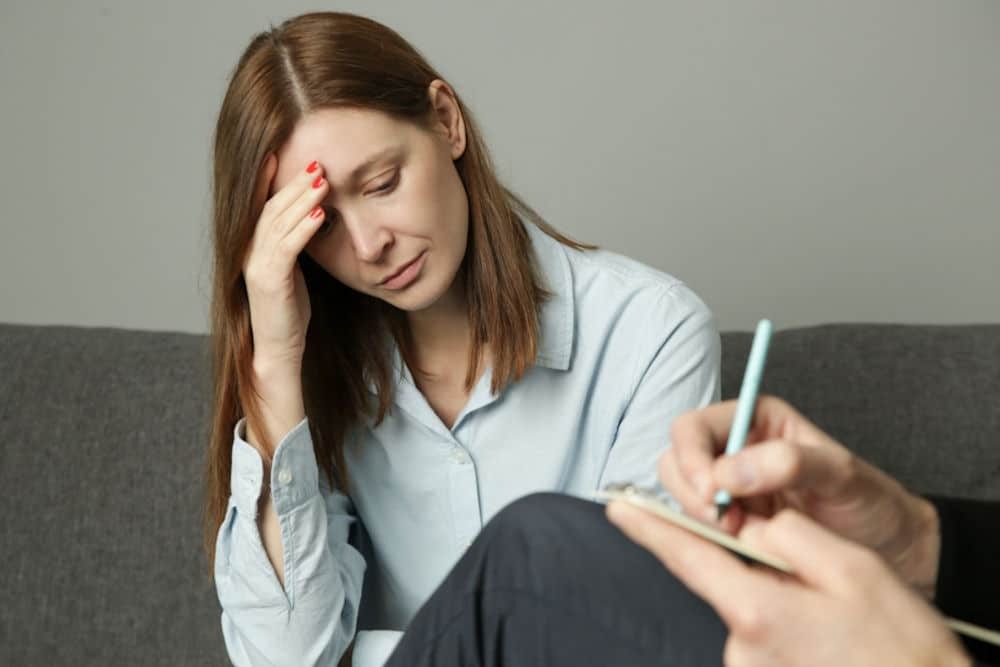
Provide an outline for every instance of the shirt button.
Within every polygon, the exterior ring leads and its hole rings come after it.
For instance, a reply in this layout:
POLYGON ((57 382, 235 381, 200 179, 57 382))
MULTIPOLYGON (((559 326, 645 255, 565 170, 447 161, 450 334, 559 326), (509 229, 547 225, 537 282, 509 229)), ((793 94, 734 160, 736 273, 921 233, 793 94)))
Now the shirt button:
POLYGON ((278 482, 283 485, 289 484, 292 480, 292 474, 290 470, 286 468, 284 468, 279 471, 278 478, 278 482))
POLYGON ((468 462, 468 457, 464 452, 460 450, 455 450, 451 455, 451 459, 456 463, 460 464, 464 464, 468 462))

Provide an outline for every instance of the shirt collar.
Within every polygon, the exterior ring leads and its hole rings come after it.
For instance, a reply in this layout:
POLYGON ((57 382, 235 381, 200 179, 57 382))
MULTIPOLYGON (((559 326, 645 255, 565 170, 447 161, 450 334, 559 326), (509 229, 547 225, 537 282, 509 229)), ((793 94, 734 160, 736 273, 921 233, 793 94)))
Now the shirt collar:
POLYGON ((532 223, 528 221, 525 225, 535 253, 536 265, 544 287, 552 295, 542 304, 539 315, 539 347, 535 363, 556 370, 569 370, 575 333, 575 306, 572 274, 565 246, 532 223))

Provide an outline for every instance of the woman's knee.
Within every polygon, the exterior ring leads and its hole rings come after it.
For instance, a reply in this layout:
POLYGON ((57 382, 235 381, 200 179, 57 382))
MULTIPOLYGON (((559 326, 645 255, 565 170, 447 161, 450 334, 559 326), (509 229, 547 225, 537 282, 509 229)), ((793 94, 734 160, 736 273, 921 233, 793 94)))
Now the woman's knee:
POLYGON ((605 519, 602 505, 566 495, 551 493, 536 493, 521 498, 509 504, 488 522, 471 550, 482 576, 496 585, 515 585, 535 589, 566 577, 577 577, 598 567, 600 544, 620 533, 605 519))
POLYGON ((511 502, 489 521, 482 531, 487 541, 516 542, 531 546, 546 545, 557 539, 563 541, 570 535, 602 528, 606 523, 601 505, 563 494, 543 492, 528 495, 511 502))

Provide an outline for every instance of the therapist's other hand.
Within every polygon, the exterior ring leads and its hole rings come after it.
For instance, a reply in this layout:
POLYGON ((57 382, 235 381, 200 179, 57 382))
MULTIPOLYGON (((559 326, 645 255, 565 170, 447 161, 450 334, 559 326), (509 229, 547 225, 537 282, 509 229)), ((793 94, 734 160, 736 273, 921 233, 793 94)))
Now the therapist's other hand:
POLYGON ((840 538, 790 508, 744 529, 742 540, 789 563, 797 575, 788 577, 762 567, 746 565, 728 552, 652 514, 618 500, 607 506, 607 515, 627 536, 651 552, 680 580, 715 609, 729 630, 723 658, 728 667, 803 665, 815 666, 930 666, 971 665, 971 661, 939 615, 913 591, 905 586, 874 552, 840 538))
POLYGON ((878 552, 903 580, 929 598, 933 597, 940 552, 940 536, 937 512, 931 503, 906 491, 900 483, 858 457, 806 419, 790 405, 776 397, 762 396, 757 402, 752 427, 743 450, 732 457, 719 456, 724 450, 736 410, 736 400, 719 403, 679 416, 672 428, 672 445, 661 458, 659 468, 661 482, 690 515, 711 520, 715 516, 714 494, 720 487, 741 501, 732 505, 721 523, 722 529, 736 535, 746 526, 771 517, 784 508, 795 508, 823 526, 848 539, 878 552))

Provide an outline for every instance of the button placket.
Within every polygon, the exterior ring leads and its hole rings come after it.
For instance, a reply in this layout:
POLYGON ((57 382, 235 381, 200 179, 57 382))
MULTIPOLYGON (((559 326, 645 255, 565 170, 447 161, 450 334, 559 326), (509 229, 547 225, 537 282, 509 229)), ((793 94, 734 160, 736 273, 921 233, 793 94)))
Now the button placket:
POLYGON ((478 474, 473 459, 456 439, 447 459, 451 462, 449 477, 452 497, 452 506, 457 509, 454 515, 456 544, 463 552, 470 546, 481 528, 480 518, 481 514, 479 499, 478 474))

